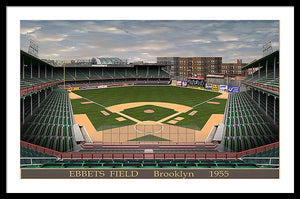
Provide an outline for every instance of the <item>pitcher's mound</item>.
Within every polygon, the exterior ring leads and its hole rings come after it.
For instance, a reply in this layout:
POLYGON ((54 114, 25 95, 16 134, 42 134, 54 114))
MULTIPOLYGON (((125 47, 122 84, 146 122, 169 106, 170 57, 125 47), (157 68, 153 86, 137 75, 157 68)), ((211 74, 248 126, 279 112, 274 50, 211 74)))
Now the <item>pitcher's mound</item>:
POLYGON ((145 112, 143 113, 154 113, 154 110, 148 109, 143 111, 145 112))

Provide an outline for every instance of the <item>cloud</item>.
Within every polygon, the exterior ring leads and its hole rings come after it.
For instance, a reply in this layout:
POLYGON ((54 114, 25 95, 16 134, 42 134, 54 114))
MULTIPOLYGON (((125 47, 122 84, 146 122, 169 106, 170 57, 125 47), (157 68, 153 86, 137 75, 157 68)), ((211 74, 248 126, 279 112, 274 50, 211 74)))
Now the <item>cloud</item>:
POLYGON ((28 34, 36 32, 36 31, 41 29, 41 27, 37 26, 39 27, 21 27, 20 30, 20 34, 27 34, 28 32, 28 34))
POLYGON ((223 42, 232 41, 239 41, 239 37, 232 35, 226 34, 222 34, 217 36, 218 40, 223 42))
POLYGON ((31 33, 32 37, 39 41, 39 47, 40 57, 54 57, 62 59, 71 57, 80 59, 104 56, 111 56, 123 58, 155 62, 157 56, 222 56, 223 60, 232 60, 239 58, 246 60, 251 59, 255 56, 259 59, 262 50, 260 44, 267 40, 271 40, 274 47, 279 47, 279 21, 229 21, 225 20, 216 21, 184 20, 102 20, 86 21, 82 20, 76 21, 61 20, 57 21, 53 20, 45 20, 38 21, 22 20, 20 32, 21 44, 24 49, 27 32, 31 33))
POLYGON ((192 39, 194 40, 189 40, 190 42, 195 43, 211 43, 211 41, 203 39, 192 39))

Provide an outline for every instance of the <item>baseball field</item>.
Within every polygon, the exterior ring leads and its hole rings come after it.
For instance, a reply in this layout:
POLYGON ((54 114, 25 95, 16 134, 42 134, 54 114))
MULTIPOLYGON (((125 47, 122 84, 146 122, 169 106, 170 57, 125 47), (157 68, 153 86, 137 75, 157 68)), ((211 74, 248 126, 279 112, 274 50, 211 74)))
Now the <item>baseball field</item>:
POLYGON ((183 142, 196 142, 194 141, 204 142, 213 126, 222 122, 227 96, 227 94, 196 89, 186 88, 171 86, 127 86, 125 87, 116 87, 96 89, 80 90, 73 91, 69 93, 73 110, 75 122, 80 125, 84 126, 89 136, 92 141, 113 142, 152 141, 183 142))

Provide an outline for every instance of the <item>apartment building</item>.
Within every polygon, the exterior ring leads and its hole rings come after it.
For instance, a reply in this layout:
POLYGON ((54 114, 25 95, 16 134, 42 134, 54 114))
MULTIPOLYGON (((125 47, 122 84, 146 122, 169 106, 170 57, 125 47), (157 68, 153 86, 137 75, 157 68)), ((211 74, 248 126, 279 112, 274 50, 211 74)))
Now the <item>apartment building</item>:
POLYGON ((222 74, 239 75, 243 75, 242 68, 244 66, 248 64, 246 63, 242 63, 242 59, 236 59, 236 62, 234 63, 223 63, 221 64, 221 68, 220 73, 222 74))
POLYGON ((188 77, 206 77, 207 74, 211 74, 220 73, 220 70, 222 62, 222 57, 179 57, 179 76, 188 77))

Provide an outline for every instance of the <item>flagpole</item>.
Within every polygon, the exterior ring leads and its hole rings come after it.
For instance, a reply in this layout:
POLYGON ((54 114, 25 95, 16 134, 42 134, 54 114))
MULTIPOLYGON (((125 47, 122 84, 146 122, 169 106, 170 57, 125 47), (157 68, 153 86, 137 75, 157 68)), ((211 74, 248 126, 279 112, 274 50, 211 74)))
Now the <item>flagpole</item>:
POLYGON ((227 93, 228 91, 228 73, 227 75, 227 93))

